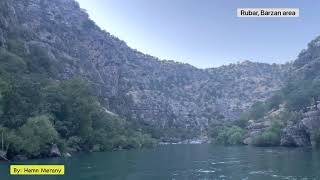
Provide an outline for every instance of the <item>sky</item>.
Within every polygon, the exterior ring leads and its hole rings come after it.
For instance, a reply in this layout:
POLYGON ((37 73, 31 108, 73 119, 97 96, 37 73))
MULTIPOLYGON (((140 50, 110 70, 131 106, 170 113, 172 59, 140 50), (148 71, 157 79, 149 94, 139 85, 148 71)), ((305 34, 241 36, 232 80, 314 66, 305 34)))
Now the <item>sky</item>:
POLYGON ((320 34, 320 25, 319 21, 320 17, 320 1, 302 0, 238 0, 234 1, 230 0, 77 0, 81 8, 86 9, 91 19, 95 21, 98 26, 110 33, 125 41, 129 46, 142 52, 162 59, 171 60, 187 63, 200 68, 204 68, 215 67, 245 60, 249 60, 258 62, 277 63, 283 63, 295 60, 300 51, 305 48, 310 41, 320 34), (300 17, 296 18, 240 18, 236 16, 236 8, 300 8, 300 17))

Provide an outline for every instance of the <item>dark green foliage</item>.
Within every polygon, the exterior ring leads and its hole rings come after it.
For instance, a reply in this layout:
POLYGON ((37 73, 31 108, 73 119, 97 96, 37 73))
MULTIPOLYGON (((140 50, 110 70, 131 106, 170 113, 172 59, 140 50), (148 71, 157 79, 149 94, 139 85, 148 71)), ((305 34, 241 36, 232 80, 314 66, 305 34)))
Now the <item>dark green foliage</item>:
POLYGON ((210 137, 214 139, 216 139, 221 131, 224 127, 225 126, 219 125, 211 125, 208 131, 209 138, 210 137))
POLYGON ((20 78, 11 82, 8 90, 4 93, 3 102, 4 106, 3 109, 3 124, 10 128, 14 128, 19 127, 24 124, 27 118, 39 113, 40 113, 41 109, 42 101, 42 96, 40 90, 40 84, 28 78, 20 78))
POLYGON ((245 128, 247 127, 248 123, 248 116, 244 113, 241 117, 233 122, 233 124, 239 127, 244 129, 245 128))
POLYGON ((280 104, 281 104, 283 100, 283 96, 282 94, 278 92, 269 99, 266 102, 267 109, 271 110, 272 109, 278 109, 280 104))
POLYGON ((29 118, 26 123, 20 129, 19 127, 18 135, 21 139, 21 143, 18 147, 29 156, 36 157, 40 155, 42 153, 48 152, 50 150, 51 144, 56 143, 56 142, 58 138, 58 134, 53 125, 51 121, 49 116, 41 115, 43 116, 32 117, 34 118, 29 118))
POLYGON ((18 40, 13 40, 8 42, 8 50, 4 49, 0 49, 0 131, 4 133, 5 146, 9 159, 18 154, 24 155, 30 158, 41 157, 45 157, 50 154, 50 150, 53 144, 57 144, 61 151, 66 151, 70 152, 79 151, 95 151, 136 148, 154 146, 155 140, 133 126, 123 118, 107 113, 98 100, 90 91, 89 84, 81 78, 73 78, 69 80, 57 81, 50 79, 57 74, 58 66, 45 49, 40 47, 31 47, 30 53, 26 54, 23 44, 18 40))
POLYGON ((58 64, 49 56, 48 52, 44 47, 32 46, 30 49, 30 54, 25 57, 28 67, 28 70, 33 73, 36 73, 49 76, 52 77, 56 77, 56 76, 58 72, 58 64))
POLYGON ((254 138, 253 141, 253 145, 260 146, 276 146, 280 145, 280 138, 281 126, 279 122, 275 121, 271 124, 273 125, 268 129, 254 138))
POLYGON ((4 135, 4 142, 8 148, 9 153, 8 156, 12 156, 15 154, 23 154, 30 158, 42 156, 49 153, 52 144, 57 142, 58 138, 58 134, 54 128, 52 123, 50 120, 50 116, 46 115, 42 115, 31 118, 29 118, 25 124, 16 130, 11 130, 7 128, 0 128, 4 135))
POLYGON ((314 103, 319 99, 320 93, 320 81, 318 80, 311 81, 307 80, 308 81, 300 81, 293 84, 291 84, 285 89, 284 90, 287 94, 286 100, 288 109, 293 110, 304 110, 313 103, 314 103))
POLYGON ((84 138, 90 134, 92 130, 92 114, 96 109, 100 108, 96 99, 89 93, 88 88, 85 82, 80 79, 76 78, 69 81, 61 82, 62 83, 57 82, 53 83, 45 88, 44 89, 44 98, 47 103, 47 111, 53 114, 56 118, 55 124, 57 125, 57 129, 62 137, 67 137, 76 135, 80 136, 84 138))
MULTIPOLYGON (((95 97, 91 95, 88 89, 88 85, 82 79, 77 78, 66 81, 58 82, 49 82, 42 84, 33 84, 31 80, 25 84, 22 82, 10 86, 14 87, 4 95, 4 107, 1 124, 10 130, 10 133, 14 133, 9 151, 12 156, 15 154, 24 154, 30 157, 38 157, 48 153, 52 144, 58 144, 60 148, 67 151, 96 150, 102 150, 125 149, 151 146, 156 143, 151 137, 133 129, 131 125, 126 121, 117 116, 108 114, 101 106, 95 97), (43 113, 50 114, 50 116, 38 116, 43 113), (28 119, 28 117, 36 116, 37 117, 28 119), (47 141, 42 142, 42 138, 47 141)), ((11 141, 7 138, 6 141, 11 141)))
POLYGON ((246 126, 248 121, 251 120, 258 120, 264 117, 270 110, 278 108, 281 102, 282 97, 280 94, 276 94, 273 96, 268 100, 264 102, 258 102, 254 103, 250 109, 246 112, 242 114, 238 120, 235 121, 237 122, 240 127, 244 127, 246 126))
POLYGON ((254 119, 258 119, 263 117, 267 111, 267 107, 265 103, 263 102, 259 102, 255 103, 252 107, 250 111, 250 116, 254 119))
POLYGON ((275 132, 271 131, 267 131, 265 132, 264 132, 256 137, 253 142, 253 145, 260 146, 278 146, 280 141, 279 142, 280 138, 279 135, 275 132))
POLYGON ((221 144, 228 145, 232 145, 243 144, 243 142, 245 131, 241 128, 237 126, 229 126, 231 127, 225 126, 218 126, 210 130, 211 134, 210 133, 212 139, 213 138, 216 143, 221 144))
POLYGON ((304 110, 309 104, 310 106, 311 100, 311 93, 308 88, 309 87, 302 88, 298 88, 298 87, 294 90, 288 93, 287 97, 287 103, 286 105, 288 109, 293 110, 304 110))

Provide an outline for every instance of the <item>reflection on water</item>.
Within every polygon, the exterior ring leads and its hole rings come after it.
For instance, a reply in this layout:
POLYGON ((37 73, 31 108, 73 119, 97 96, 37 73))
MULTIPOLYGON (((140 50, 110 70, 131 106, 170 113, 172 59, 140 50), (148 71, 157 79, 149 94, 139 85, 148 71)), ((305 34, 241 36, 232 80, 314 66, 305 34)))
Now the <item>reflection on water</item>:
POLYGON ((80 154, 73 157, 65 159, 54 159, 38 160, 23 162, 23 164, 66 164, 66 175, 62 176, 40 176, 42 177, 27 176, 15 177, 7 175, 9 170, 7 164, 2 165, 0 179, 40 179, 57 180, 62 179, 69 180, 73 179, 94 180, 167 180, 190 180, 197 179, 201 180, 214 179, 238 179, 247 180, 252 179, 265 180, 274 179, 293 180, 300 179, 307 180, 320 179, 320 152, 311 149, 299 148, 261 148, 246 146, 236 146, 224 147, 223 146, 205 145, 166 145, 151 149, 135 150, 116 152, 109 152, 85 154, 80 154))

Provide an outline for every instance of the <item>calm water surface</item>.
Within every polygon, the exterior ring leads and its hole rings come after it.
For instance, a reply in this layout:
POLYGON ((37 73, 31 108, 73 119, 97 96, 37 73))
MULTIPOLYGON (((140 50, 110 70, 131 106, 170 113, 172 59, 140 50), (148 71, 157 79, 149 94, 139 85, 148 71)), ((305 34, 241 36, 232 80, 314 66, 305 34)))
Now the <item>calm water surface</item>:
POLYGON ((217 179, 268 180, 279 179, 290 180, 299 179, 303 180, 316 179, 320 179, 320 152, 309 149, 295 148, 261 148, 245 146, 225 147, 204 144, 202 145, 166 145, 151 149, 135 150, 116 152, 108 152, 85 154, 80 154, 69 158, 36 160, 16 163, 11 164, 65 164, 67 173, 63 176, 12 176, 8 175, 9 169, 9 165, 2 162, 0 169, 0 180, 12 179, 35 180, 39 179, 50 180, 150 180, 198 180, 217 179))

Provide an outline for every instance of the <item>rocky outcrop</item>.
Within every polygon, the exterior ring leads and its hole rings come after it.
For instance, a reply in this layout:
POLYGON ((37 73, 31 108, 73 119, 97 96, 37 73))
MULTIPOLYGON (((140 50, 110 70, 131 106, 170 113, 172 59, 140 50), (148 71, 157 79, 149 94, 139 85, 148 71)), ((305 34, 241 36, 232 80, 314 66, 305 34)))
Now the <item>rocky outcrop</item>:
POLYGON ((231 119, 239 115, 239 113, 251 107, 252 103, 258 101, 263 101, 270 97, 273 93, 281 88, 286 80, 287 74, 290 70, 291 64, 279 65, 273 64, 271 65, 263 63, 254 63, 249 61, 245 61, 240 63, 207 70, 212 74, 211 78, 211 82, 207 84, 213 89, 221 86, 221 91, 216 100, 220 108, 221 109, 226 109, 226 113, 222 111, 224 116, 231 119), (217 87, 212 86, 213 85, 217 87))
POLYGON ((312 131, 319 130, 320 128, 320 109, 315 109, 317 110, 311 110, 305 113, 304 114, 304 118, 302 119, 302 123, 305 128, 305 129, 308 134, 312 134, 314 132, 312 131))
POLYGON ((53 144, 50 151, 50 157, 60 157, 61 155, 61 153, 57 145, 55 144, 53 144))
POLYGON ((280 145, 292 147, 292 146, 296 147, 311 146, 310 138, 310 134, 308 133, 307 132, 305 126, 301 123, 299 123, 295 125, 290 125, 283 129, 281 134, 281 138, 280 145))
POLYGON ((320 128, 320 110, 318 106, 314 105, 315 106, 310 106, 308 111, 303 114, 303 118, 295 124, 290 124, 285 128, 282 130, 281 141, 281 145, 288 146, 311 146, 312 143, 311 138, 314 132, 318 131, 320 128))
MULTIPOLYGON (((303 114, 303 118, 297 121, 298 122, 293 122, 289 121, 282 125, 285 127, 281 129, 280 136, 280 145, 283 146, 294 147, 298 147, 311 146, 311 136, 313 131, 319 129, 320 121, 319 122, 320 116, 320 111, 311 110, 303 114)), ((249 125, 247 127, 247 132, 246 136, 243 143, 249 145, 253 143, 253 139, 260 134, 271 128, 272 124, 274 120, 280 123, 284 123, 277 120, 277 115, 285 110, 283 105, 281 108, 277 110, 269 112, 264 118, 259 120, 258 122, 253 120, 249 121, 249 125)))
POLYGON ((73 156, 69 153, 67 152, 66 152, 67 153, 63 153, 63 157, 68 158, 73 156))

